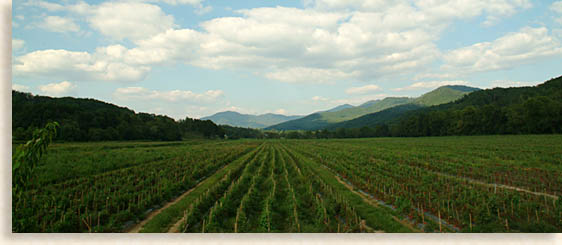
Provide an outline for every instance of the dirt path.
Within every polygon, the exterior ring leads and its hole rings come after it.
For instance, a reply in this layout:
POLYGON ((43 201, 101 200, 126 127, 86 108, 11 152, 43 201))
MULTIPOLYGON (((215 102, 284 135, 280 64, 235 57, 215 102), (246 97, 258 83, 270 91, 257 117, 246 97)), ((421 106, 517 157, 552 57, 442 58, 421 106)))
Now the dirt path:
MULTIPOLYGON (((339 177, 339 176, 335 175, 334 176, 337 180, 339 182, 342 184, 352 192, 358 195, 365 201, 371 205, 373 206, 380 207, 379 205, 368 197, 361 193, 354 190, 353 186, 350 185, 344 181, 339 177)), ((391 215, 394 220, 405 226, 411 230, 415 232, 422 232, 422 231, 414 227, 409 223, 400 219, 393 215, 391 215)), ((376 233, 383 232, 385 231, 376 231, 376 233)))
POLYGON ((549 194, 548 193, 536 192, 526 189, 513 186, 510 186, 502 184, 489 183, 478 180, 472 179, 467 177, 457 176, 439 172, 431 171, 432 173, 443 176, 464 180, 470 183, 472 183, 489 187, 493 187, 497 188, 514 190, 531 194, 539 196, 543 196, 551 198, 557 201, 559 197, 555 195, 549 194))
POLYGON ((178 233, 180 232, 179 229, 181 225, 185 220, 187 217, 184 215, 181 219, 172 226, 167 232, 168 233, 178 233))
MULTIPOLYGON (((179 233, 180 231, 179 229, 181 225, 185 220, 187 217, 184 215, 181 219, 176 222, 167 232, 168 233, 179 233)), ((225 176, 221 179, 223 180, 227 178, 227 174, 225 174, 225 176)), ((186 193, 186 194, 190 194, 188 193, 192 191, 191 190, 186 193)), ((199 184, 201 184, 205 181, 203 181, 199 184)), ((192 189, 192 190, 196 188, 197 186, 196 187, 192 189)))
MULTIPOLYGON (((199 182, 196 186, 187 191, 175 199, 173 201, 169 202, 162 207, 158 209, 151 212, 145 219, 128 230, 125 232, 130 233, 138 233, 146 223, 147 223, 153 218, 164 210, 180 201, 181 200, 202 184, 206 182, 208 179, 208 177, 203 180, 199 182)), ((182 218, 182 219, 172 226, 173 229, 177 225, 176 230, 178 229, 181 224, 181 222, 185 218, 182 218)), ((227 164, 220 169, 216 171, 213 175, 221 171, 229 165, 227 164)), ((172 228, 167 232, 171 232, 172 228)))

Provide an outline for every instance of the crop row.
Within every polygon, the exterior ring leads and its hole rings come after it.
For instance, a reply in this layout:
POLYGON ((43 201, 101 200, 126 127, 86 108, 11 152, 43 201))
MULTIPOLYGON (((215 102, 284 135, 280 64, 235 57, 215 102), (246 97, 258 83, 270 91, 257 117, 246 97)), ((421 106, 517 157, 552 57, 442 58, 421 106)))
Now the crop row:
POLYGON ((228 176, 217 182, 198 198, 185 212, 186 219, 182 226, 182 231, 187 232, 345 232, 358 231, 362 229, 360 217, 352 206, 311 170, 310 166, 305 165, 286 149, 278 144, 268 144, 257 155, 243 166, 243 170, 231 172, 228 176))
POLYGON ((189 148, 184 148, 184 156, 160 160, 146 164, 141 164, 109 171, 99 174, 80 177, 48 185, 39 186, 26 192, 20 197, 12 202, 13 216, 13 230, 19 232, 118 232, 130 225, 146 214, 148 210, 164 203, 181 193, 193 187, 203 179, 256 147, 256 141, 247 143, 215 145, 207 150, 195 150, 190 153, 189 148))
POLYGON ((379 151, 366 144, 362 146, 344 146, 333 144, 321 144, 296 143, 290 145, 291 149, 316 160, 350 181, 354 185, 382 201, 393 205, 398 211, 412 219, 416 219, 419 223, 424 223, 426 211, 467 231, 559 231, 562 227, 560 221, 561 204, 559 197, 519 191, 514 189, 504 188, 480 182, 472 181, 445 172, 445 174, 438 172, 440 163, 436 161, 429 165, 421 163, 415 163, 415 158, 408 162, 392 161, 392 152, 379 151))

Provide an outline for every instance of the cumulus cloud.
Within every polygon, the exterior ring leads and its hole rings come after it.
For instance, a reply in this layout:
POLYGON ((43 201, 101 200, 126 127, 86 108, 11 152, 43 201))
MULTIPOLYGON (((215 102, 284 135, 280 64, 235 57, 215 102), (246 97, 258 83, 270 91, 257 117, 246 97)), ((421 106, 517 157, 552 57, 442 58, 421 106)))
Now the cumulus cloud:
POLYGON ((64 82, 56 83, 50 83, 45 85, 41 85, 39 86, 39 90, 47 95, 54 96, 56 96, 67 95, 75 90, 77 86, 72 83, 68 81, 62 81, 64 82))
POLYGON ((366 94, 371 93, 376 91, 380 91, 381 89, 379 86, 372 84, 368 85, 367 85, 359 87, 353 87, 346 90, 346 93, 349 94, 366 94))
POLYGON ((199 6, 206 0, 145 0, 143 1, 150 2, 162 2, 167 4, 174 5, 186 4, 195 6, 199 6))
POLYGON ((562 16, 561 18, 562 12, 562 1, 556 1, 558 2, 554 2, 550 7, 550 9, 558 15, 557 17, 554 17, 554 20, 560 24, 562 24, 562 16))
POLYGON ((497 81, 493 81, 488 88, 494 88, 498 87, 505 88, 514 87, 533 86, 540 84, 542 82, 527 82, 521 81, 501 80, 495 80, 497 81))
POLYGON ((65 6, 61 5, 61 4, 44 1, 31 0, 24 3, 25 6, 37 6, 52 12, 56 11, 60 11, 65 10, 65 6))
POLYGON ((25 41, 24 40, 16 39, 12 39, 12 50, 15 51, 19 50, 23 48, 25 44, 25 41))
POLYGON ((275 114, 288 115, 288 111, 285 109, 281 109, 283 108, 276 110, 275 109, 275 114))
MULTIPOLYGON (((119 57, 106 58, 97 55, 103 47, 82 60, 79 70, 76 64, 70 63, 67 69, 53 67, 52 70, 86 71, 87 77, 105 80, 123 80, 131 81, 143 79, 152 66, 169 63, 181 63, 211 69, 237 69, 254 71, 268 79, 291 83, 307 83, 328 84, 344 80, 368 81, 380 77, 399 74, 404 75, 418 72, 443 56, 436 44, 445 28, 457 19, 471 18, 482 15, 503 18, 532 5, 526 0, 425 1, 388 1, 384 0, 362 1, 319 0, 304 9, 281 7, 237 10, 239 17, 223 17, 211 19, 200 24, 200 29, 178 29, 172 16, 164 13, 158 6, 141 1, 107 2, 96 6, 82 2, 65 6, 69 11, 84 15, 88 23, 101 33, 116 40, 129 39, 135 46, 129 49, 120 47, 119 57), (126 76, 112 72, 117 69, 125 71, 126 76)), ((29 73, 41 73, 43 66, 31 66, 42 61, 33 61, 22 56, 20 61, 26 61, 29 65, 19 66, 18 71, 29 73)), ((455 50, 447 54, 447 66, 457 66, 455 56, 463 50, 455 50)), ((164 0, 169 4, 189 4, 202 7, 202 1, 164 0)), ((39 54, 36 50, 34 58, 42 59, 39 54)))
POLYGON ((58 16, 48 16, 43 19, 43 20, 38 26, 43 29, 53 32, 76 32, 80 30, 80 28, 72 19, 58 16))
POLYGON ((12 90, 21 91, 21 92, 25 91, 29 91, 30 87, 28 86, 12 83, 12 90))
POLYGON ((150 69, 149 67, 138 65, 134 66, 124 62, 123 57, 119 57, 120 51, 124 52, 125 48, 119 45, 97 49, 93 55, 87 52, 78 52, 63 50, 52 50, 54 49, 36 51, 17 57, 13 66, 14 74, 28 76, 46 76, 72 80, 85 80, 118 81, 124 82, 133 81, 138 81, 144 79, 150 69))
POLYGON ((175 26, 173 16, 165 14, 158 6, 154 5, 136 2, 106 2, 96 6, 92 6, 88 17, 88 21, 93 28, 97 30, 102 34, 117 40, 121 40, 127 38, 131 40, 136 40, 146 38, 158 34, 175 26))
POLYGON ((324 69, 301 67, 294 67, 265 74, 266 78, 283 82, 294 83, 298 82, 311 83, 327 83, 343 79, 349 78, 353 76, 353 74, 346 73, 335 69, 324 69))
POLYGON ((321 96, 313 96, 312 99, 314 101, 327 101, 330 100, 326 98, 321 96))
POLYGON ((163 101, 170 102, 187 101, 201 103, 212 103, 216 101, 225 94, 222 90, 209 90, 203 93, 195 93, 191 91, 187 90, 179 90, 163 91, 151 90, 146 88, 140 87, 127 87, 125 88, 119 88, 114 92, 113 96, 120 99, 131 100, 145 100, 150 99, 163 101))
POLYGON ((457 80, 453 80, 455 81, 437 81, 417 82, 405 87, 393 89, 393 91, 408 91, 413 90, 432 89, 437 88, 442 86, 451 85, 469 85, 469 83, 465 81, 457 80))
POLYGON ((485 42, 479 43, 463 48, 453 50, 444 55, 445 64, 442 68, 456 70, 460 72, 473 72, 508 69, 517 65, 531 62, 540 58, 551 57, 562 54, 562 45, 559 39, 550 35, 546 27, 533 28, 529 27, 524 27, 518 32, 510 33, 491 42, 485 42))
POLYGON ((381 99, 392 96, 393 95, 385 94, 380 93, 382 94, 367 95, 361 96, 354 96, 350 98, 338 99, 329 100, 328 103, 333 106, 336 105, 348 104, 355 105, 359 105, 372 100, 376 100, 381 99))
POLYGON ((550 7, 551 10, 557 13, 562 14, 562 1, 558 1, 553 3, 552 4, 550 7))

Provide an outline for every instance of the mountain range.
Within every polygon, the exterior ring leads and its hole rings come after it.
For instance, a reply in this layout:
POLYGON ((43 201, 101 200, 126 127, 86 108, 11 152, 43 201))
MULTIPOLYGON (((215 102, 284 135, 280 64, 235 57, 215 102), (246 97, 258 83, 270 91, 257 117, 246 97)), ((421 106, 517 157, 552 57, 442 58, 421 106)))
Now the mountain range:
POLYGON ((274 125, 288 121, 298 119, 303 116, 288 116, 277 114, 269 113, 260 115, 256 115, 242 114, 237 112, 231 111, 226 111, 224 112, 220 112, 210 116, 201 118, 201 120, 210 120, 216 124, 221 125, 226 125, 238 127, 251 128, 264 128, 269 126, 274 125))
POLYGON ((344 109, 334 111, 330 110, 313 114, 294 120, 288 121, 268 127, 265 129, 280 130, 316 130, 328 128, 337 128, 342 127, 346 128, 353 127, 372 126, 385 121, 395 118, 407 111, 451 102, 462 98, 463 96, 480 89, 466 86, 456 85, 454 86, 442 86, 421 96, 416 98, 402 97, 388 97, 381 100, 374 100, 366 102, 358 106, 347 107, 344 109), (375 115, 373 113, 384 112, 384 113, 375 115), (393 110, 389 109, 397 108, 393 110))

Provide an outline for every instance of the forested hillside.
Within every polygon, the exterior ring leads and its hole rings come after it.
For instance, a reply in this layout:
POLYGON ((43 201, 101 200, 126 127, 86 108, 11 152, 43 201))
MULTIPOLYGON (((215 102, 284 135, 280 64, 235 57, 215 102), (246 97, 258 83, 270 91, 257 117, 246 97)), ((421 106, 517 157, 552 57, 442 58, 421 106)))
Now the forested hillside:
POLYGON ((455 102, 413 111, 404 116, 397 124, 391 126, 392 136, 423 136, 456 135, 508 134, 531 134, 562 133, 562 77, 557 77, 534 87, 498 88, 476 91, 455 102))
POLYGON ((297 119, 303 116, 285 116, 285 115, 269 113, 260 115, 254 115, 242 114, 237 112, 231 111, 226 111, 217 113, 211 116, 201 118, 201 120, 210 120, 219 125, 227 125, 235 127, 252 128, 264 128, 273 125, 281 123, 287 121, 297 119))
POLYGON ((355 107, 349 107, 341 110, 333 111, 318 112, 299 119, 289 121, 268 127, 265 129, 282 130, 312 130, 340 128, 347 128, 367 126, 371 126, 385 122, 385 123, 403 113, 407 110, 447 103, 462 98, 463 96, 479 89, 465 86, 443 86, 422 95, 416 98, 400 97, 388 97, 381 100, 372 100, 355 107), (388 110, 402 105, 409 105, 401 107, 396 110, 388 110), (373 116, 373 115, 386 110, 386 112, 373 116), (373 118, 376 122, 370 122, 373 118))
POLYGON ((180 140, 184 138, 202 138, 223 137, 224 133, 223 129, 211 122, 188 118, 178 121, 165 116, 143 113, 136 113, 130 109, 92 99, 80 99, 68 97, 60 98, 53 98, 12 91, 12 131, 13 139, 20 140, 31 138, 34 129, 42 127, 48 122, 55 121, 60 123, 61 129, 56 139, 70 141, 132 140, 180 140))

